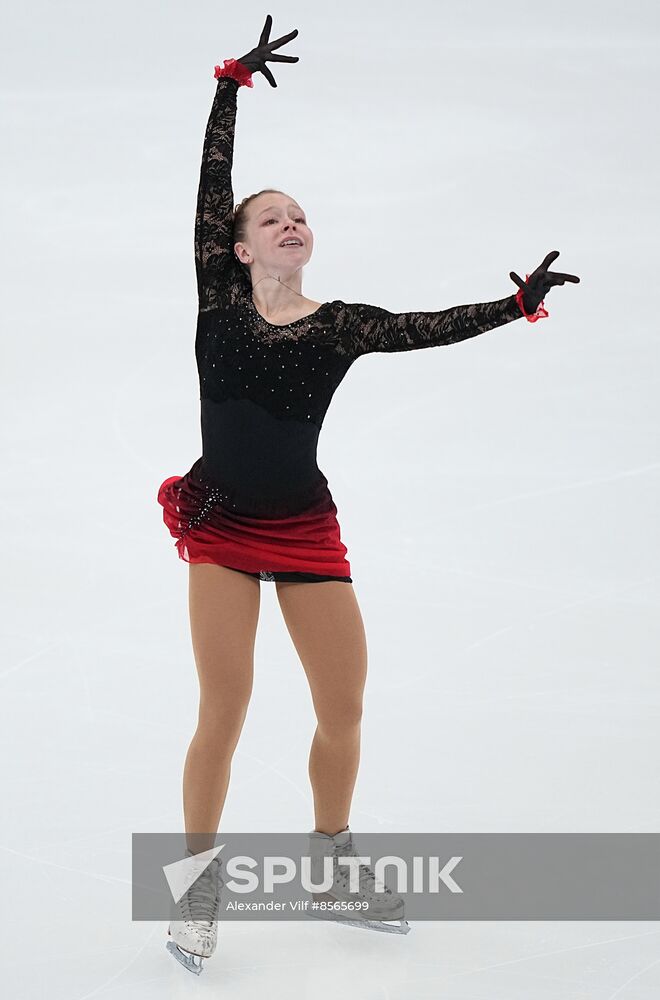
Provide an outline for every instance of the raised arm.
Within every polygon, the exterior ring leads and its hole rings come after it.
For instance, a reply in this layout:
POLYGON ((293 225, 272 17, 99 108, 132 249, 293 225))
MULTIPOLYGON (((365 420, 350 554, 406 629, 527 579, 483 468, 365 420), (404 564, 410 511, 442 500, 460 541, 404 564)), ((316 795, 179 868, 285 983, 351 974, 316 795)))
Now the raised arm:
POLYGON ((198 192, 195 222, 195 256, 199 306, 200 312, 216 307, 220 299, 223 281, 228 279, 234 266, 233 241, 233 215, 234 201, 231 173, 232 168, 237 97, 237 92, 240 85, 238 72, 235 76, 219 76, 205 135, 198 192))
POLYGON ((261 71, 273 87, 277 85, 265 61, 297 62, 299 58, 273 53, 273 49, 279 48, 298 34, 296 30, 272 42, 268 41, 273 19, 268 15, 257 46, 238 60, 224 60, 224 67, 216 66, 215 73, 218 81, 205 135, 198 193, 195 226, 195 258, 200 312, 215 308, 222 299, 222 289, 239 267, 233 249, 234 199, 231 174, 232 170, 238 87, 244 85, 253 87, 251 73, 261 71))

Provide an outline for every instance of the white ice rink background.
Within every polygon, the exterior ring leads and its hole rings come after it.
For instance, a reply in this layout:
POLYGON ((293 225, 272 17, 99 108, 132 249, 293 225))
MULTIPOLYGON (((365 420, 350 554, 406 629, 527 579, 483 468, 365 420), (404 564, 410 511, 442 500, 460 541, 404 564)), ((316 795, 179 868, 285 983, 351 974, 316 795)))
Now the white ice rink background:
MULTIPOLYGON (((3 152, 1 163, 3 609, 1 686, 2 778, 3 994, 25 1000, 141 1000, 188 995, 195 983, 165 952, 166 923, 131 921, 131 832, 182 829, 182 763, 196 724, 198 689, 189 632, 186 564, 179 559, 155 495, 165 477, 184 474, 201 453, 194 337, 196 313, 193 226, 203 136, 215 89, 213 67, 256 46, 267 12, 273 14, 272 40, 298 27, 299 37, 281 51, 301 58, 297 65, 270 63, 277 90, 261 74, 239 91, 233 178, 236 201, 268 185, 291 193, 306 210, 316 245, 302 285, 308 298, 372 303, 397 312, 495 300, 517 291, 508 272, 530 273, 551 249, 561 251, 552 269, 578 274, 582 282, 553 289, 546 298, 547 320, 515 322, 454 346, 360 358, 336 393, 321 433, 318 460, 332 491, 367 632, 369 659, 360 767, 350 820, 353 831, 650 831, 659 829, 660 616, 658 338, 658 7, 648 2, 363 3, 243 5, 119 2, 12 5, 4 9, 0 69, 3 152)), ((656 922, 412 922, 404 938, 311 922, 223 922, 218 949, 198 983, 225 996, 365 1000, 443 997, 453 1000, 649 1000, 660 991, 660 925, 656 922)), ((315 722, 308 685, 279 611, 274 584, 262 583, 253 698, 234 760, 221 829, 309 830, 314 822, 306 762, 315 722)))

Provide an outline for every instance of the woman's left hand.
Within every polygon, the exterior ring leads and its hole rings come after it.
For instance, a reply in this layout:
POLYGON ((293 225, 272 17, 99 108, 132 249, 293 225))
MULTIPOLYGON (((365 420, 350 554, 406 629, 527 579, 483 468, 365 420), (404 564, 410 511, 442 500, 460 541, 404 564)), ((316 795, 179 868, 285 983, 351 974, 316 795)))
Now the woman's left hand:
POLYGON ((285 55, 272 52, 273 48, 278 48, 295 38, 299 34, 297 29, 271 42, 268 41, 272 25, 272 16, 268 14, 257 46, 238 60, 252 72, 261 71, 273 88, 278 86, 270 70, 266 65, 266 60, 278 62, 294 63, 299 61, 299 57, 285 55))
POLYGON ((580 283, 580 278, 575 275, 557 272, 551 272, 546 269, 559 255, 560 251, 551 251, 536 270, 532 274, 527 276, 527 282, 523 281, 514 271, 510 272, 510 277, 523 291, 523 300, 526 311, 533 314, 543 300, 549 289, 555 285, 562 285, 567 281, 574 283, 580 283))

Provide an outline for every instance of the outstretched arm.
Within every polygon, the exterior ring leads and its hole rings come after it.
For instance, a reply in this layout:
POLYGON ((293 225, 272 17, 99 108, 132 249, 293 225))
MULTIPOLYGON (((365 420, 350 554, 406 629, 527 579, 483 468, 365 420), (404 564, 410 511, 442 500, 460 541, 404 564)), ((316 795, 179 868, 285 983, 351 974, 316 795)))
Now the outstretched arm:
POLYGON ((364 354, 376 352, 398 352, 452 344, 475 336, 524 316, 514 294, 505 298, 486 303, 461 305, 438 311, 394 313, 377 306, 355 303, 346 304, 352 353, 356 358, 364 354))
POLYGON ((543 307, 544 296, 551 287, 569 282, 579 283, 579 277, 571 274, 547 271, 548 265, 559 256, 559 251, 551 251, 525 283, 513 271, 509 274, 519 287, 519 291, 511 296, 485 303, 460 305, 436 312, 416 312, 394 313, 380 307, 363 304, 346 304, 346 323, 351 351, 355 358, 367 353, 404 351, 428 347, 453 344, 476 336, 525 316, 531 322, 549 315, 543 307))

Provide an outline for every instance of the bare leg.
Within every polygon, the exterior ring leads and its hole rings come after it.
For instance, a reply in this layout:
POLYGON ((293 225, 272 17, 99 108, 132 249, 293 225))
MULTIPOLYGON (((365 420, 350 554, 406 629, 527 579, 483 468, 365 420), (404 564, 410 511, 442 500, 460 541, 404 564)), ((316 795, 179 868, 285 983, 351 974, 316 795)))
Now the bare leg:
POLYGON ((284 620, 309 681, 317 722, 309 759, 309 774, 313 790, 316 831, 333 835, 346 828, 359 764, 362 699, 367 670, 367 647, 363 622, 352 584, 344 582, 326 581, 314 583, 276 582, 277 594, 284 620))
POLYGON ((256 579, 225 567, 203 563, 189 565, 189 606, 193 649, 200 685, 198 724, 186 757, 183 782, 183 795, 187 847, 195 853, 210 849, 217 831, 229 784, 232 758, 244 723, 253 683, 253 657, 260 602, 260 582, 256 579))

